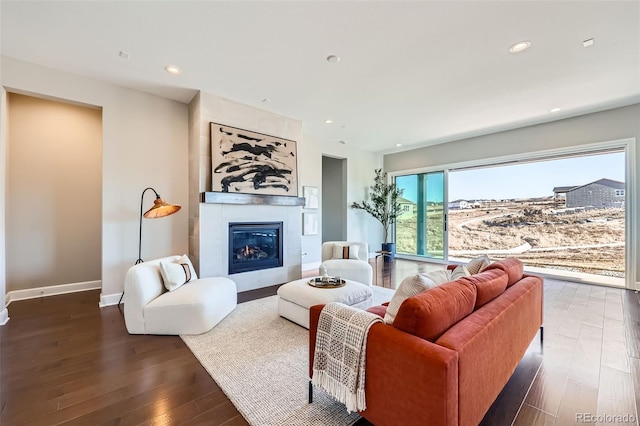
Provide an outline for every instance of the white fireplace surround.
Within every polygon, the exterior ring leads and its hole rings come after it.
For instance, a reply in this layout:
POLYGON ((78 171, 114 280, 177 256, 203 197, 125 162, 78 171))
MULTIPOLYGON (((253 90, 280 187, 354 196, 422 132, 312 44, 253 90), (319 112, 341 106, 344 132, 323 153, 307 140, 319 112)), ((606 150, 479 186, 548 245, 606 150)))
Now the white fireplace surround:
POLYGON ((238 292, 246 291, 288 282, 301 277, 302 249, 302 240, 301 235, 302 223, 301 206, 291 206, 202 203, 199 205, 200 265, 200 275, 205 277, 214 276, 223 276, 228 277, 236 283, 238 292), (283 266, 281 267, 246 272, 228 275, 229 228, 229 222, 278 222, 283 221, 283 266))
MULTIPOLYGON (((300 120, 284 116, 200 91, 189 104, 189 254, 201 277, 224 276, 236 282, 238 292, 246 291, 284 283, 301 277, 302 259, 302 208, 297 197, 288 197, 261 199, 265 194, 247 202, 245 194, 213 193, 212 188, 211 122, 217 123, 270 135, 298 142, 302 141, 302 124, 300 120), (228 222, 277 222, 283 221, 283 267, 228 275, 228 222)), ((301 143, 298 147, 298 154, 303 151, 301 143)))

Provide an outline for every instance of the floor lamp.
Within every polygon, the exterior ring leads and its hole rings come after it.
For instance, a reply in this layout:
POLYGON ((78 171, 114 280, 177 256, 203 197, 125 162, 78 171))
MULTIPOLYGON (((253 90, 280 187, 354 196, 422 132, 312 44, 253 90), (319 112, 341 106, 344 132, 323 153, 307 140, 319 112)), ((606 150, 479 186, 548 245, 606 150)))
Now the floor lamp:
MULTIPOLYGON (((134 264, 136 265, 144 262, 141 257, 142 224, 142 218, 154 219, 168 216, 182 209, 180 205, 166 203, 153 188, 149 187, 144 189, 141 196, 139 223, 139 243, 138 258, 134 264), (144 194, 149 190, 153 191, 156 197, 154 201, 154 205, 150 209, 143 213, 144 194)), ((121 304, 124 294, 124 290, 118 303, 121 304)))
POLYGON ((139 230, 139 245, 138 258, 135 263, 136 265, 140 263, 144 262, 141 257, 142 224, 142 218, 154 219, 168 216, 182 209, 180 205, 170 204, 165 202, 153 188, 149 187, 142 191, 140 207, 139 230), (145 193, 149 190, 153 191, 156 197, 153 207, 152 207, 143 214, 143 202, 145 193))

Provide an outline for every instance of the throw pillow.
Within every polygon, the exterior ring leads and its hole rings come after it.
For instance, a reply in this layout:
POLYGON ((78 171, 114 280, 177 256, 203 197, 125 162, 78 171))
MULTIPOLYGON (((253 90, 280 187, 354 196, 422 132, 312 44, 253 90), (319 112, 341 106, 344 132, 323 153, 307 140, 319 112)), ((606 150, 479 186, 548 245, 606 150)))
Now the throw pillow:
POLYGON ((472 275, 482 272, 491 262, 487 255, 482 255, 469 261, 466 266, 468 272, 472 275))
POLYGON ((358 255, 360 246, 354 245, 344 245, 334 244, 332 258, 335 259, 359 259, 358 255))
POLYGON ((392 324, 399 309, 403 302, 410 297, 414 296, 424 291, 435 287, 446 282, 450 281, 449 271, 443 270, 439 270, 428 273, 418 274, 407 277, 401 282, 388 305, 384 318, 384 322, 388 324, 392 324))
POLYGON ((184 284, 192 280, 197 279, 194 269, 189 259, 186 255, 184 255, 173 262, 160 262, 159 265, 161 274, 165 288, 169 291, 174 291, 184 284))
POLYGON ((458 279, 464 277, 469 276, 471 275, 469 271, 465 265, 458 265, 456 268, 451 271, 451 280, 454 281, 458 279))
POLYGON ((452 280, 452 272, 446 269, 440 269, 436 270, 426 273, 419 274, 435 282, 435 285, 439 285, 443 284, 452 280))
POLYGON ((199 278, 198 277, 192 264, 189 258, 186 254, 185 254, 175 261, 175 263, 181 264, 185 263, 185 264, 189 265, 190 270, 191 274, 191 280, 195 280, 199 278))

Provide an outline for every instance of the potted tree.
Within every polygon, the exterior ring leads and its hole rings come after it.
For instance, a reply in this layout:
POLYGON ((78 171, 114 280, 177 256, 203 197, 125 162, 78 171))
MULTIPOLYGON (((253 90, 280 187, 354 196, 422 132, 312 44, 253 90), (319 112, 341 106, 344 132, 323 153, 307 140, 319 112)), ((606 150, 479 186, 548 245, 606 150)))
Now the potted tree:
POLYGON ((375 174, 374 183, 370 188, 369 196, 370 200, 359 203, 354 201, 351 206, 353 209, 360 209, 365 211, 371 215, 382 224, 384 231, 384 237, 382 246, 382 250, 390 252, 389 260, 393 260, 395 253, 395 243, 390 241, 389 228, 396 220, 400 213, 400 205, 398 199, 402 194, 402 190, 398 189, 395 184, 387 182, 387 172, 382 173, 382 169, 375 169, 375 174))

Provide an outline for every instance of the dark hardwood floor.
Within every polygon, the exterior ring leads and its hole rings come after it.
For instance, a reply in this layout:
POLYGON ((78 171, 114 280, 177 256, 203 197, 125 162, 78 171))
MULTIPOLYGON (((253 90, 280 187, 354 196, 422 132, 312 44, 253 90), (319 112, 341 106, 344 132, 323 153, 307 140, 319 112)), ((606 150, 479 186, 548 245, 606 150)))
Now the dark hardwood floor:
MULTIPOLYGON (((171 425, 175 424, 246 425, 246 422, 187 348, 179 337, 128 335, 120 307, 98 308, 99 290, 14 302, 9 306, 10 322, 0 329, 0 425, 171 425)), ((483 420, 482 425, 575 425, 578 415, 635 416, 636 426, 640 399, 640 297, 632 291, 586 285, 547 279, 545 283, 545 337, 543 349, 536 338, 511 379, 483 420)), ((378 280, 385 278, 385 286, 394 287, 407 274, 435 269, 434 265, 398 260, 390 264, 379 263, 378 280)), ((246 301, 275 294, 277 286, 239 294, 239 301, 246 301)), ((358 425, 369 424, 362 419, 358 425)))

